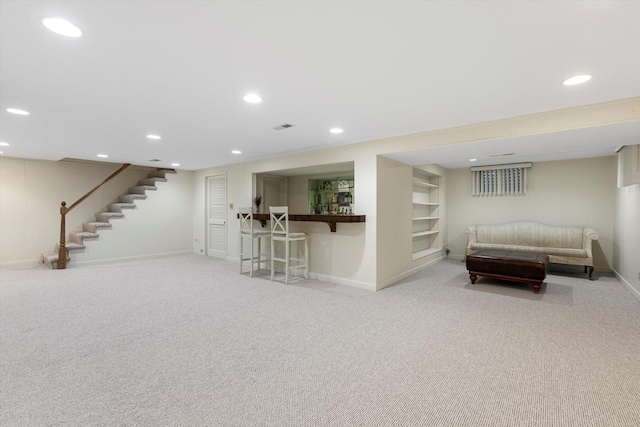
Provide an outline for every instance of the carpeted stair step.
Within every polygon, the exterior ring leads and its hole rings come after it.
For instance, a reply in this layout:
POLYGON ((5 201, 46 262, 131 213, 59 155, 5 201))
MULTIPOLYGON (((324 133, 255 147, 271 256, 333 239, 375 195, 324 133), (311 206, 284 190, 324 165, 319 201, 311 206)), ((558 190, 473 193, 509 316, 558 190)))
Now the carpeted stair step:
POLYGON ((112 226, 110 223, 106 222, 85 222, 87 223, 83 223, 83 231, 92 233, 96 233, 98 229, 103 228, 111 228, 112 226))
POLYGON ((167 178, 154 177, 156 178, 150 178, 142 179, 137 183, 140 185, 144 185, 155 186, 156 182, 167 182, 167 178))
MULTIPOLYGON (((129 193, 118 196, 118 202, 109 204, 107 212, 102 212, 95 214, 97 221, 83 223, 83 231, 79 232, 73 232, 69 234, 69 242, 66 243, 67 253, 67 262, 71 261, 70 254, 71 250, 85 248, 84 239, 97 238, 100 236, 97 232, 100 228, 111 228, 110 220, 113 218, 120 218, 124 217, 123 209, 136 209, 135 200, 143 200, 147 198, 145 192, 157 190, 156 182, 167 182, 165 175, 167 173, 177 173, 172 169, 167 169, 150 172, 145 179, 139 180, 136 186, 129 188, 129 193)), ((58 246, 56 246, 56 252, 49 252, 41 254, 43 262, 52 268, 57 268, 58 264, 58 246)))
POLYGON ((151 172, 147 175, 149 179, 150 178, 166 178, 165 175, 167 173, 176 173, 176 171, 172 169, 165 169, 167 170, 163 170, 151 172))
MULTIPOLYGON (((65 242, 65 247, 69 250, 77 250, 86 248, 87 247, 83 244, 81 244, 71 241, 69 242, 65 242)), ((59 248, 59 243, 58 243, 55 248, 56 252, 59 248)))
POLYGON ((142 194, 127 194, 119 196, 118 200, 121 202, 128 203, 132 203, 137 199, 146 199, 147 197, 146 195, 142 194))
POLYGON ((111 218, 120 218, 124 217, 124 214, 120 212, 102 212, 96 214, 96 220, 100 222, 109 222, 111 218))
MULTIPOLYGON (((48 252, 42 254, 42 259, 43 263, 53 269, 57 269, 58 263, 58 253, 56 252, 48 252)), ((70 258, 69 251, 67 251, 67 264, 70 260, 70 258)))
POLYGON ((145 191, 153 191, 157 190, 157 186, 142 185, 138 185, 140 186, 130 187, 129 189, 129 193, 134 194, 145 194, 145 191))
POLYGON ((111 212, 118 213, 122 213, 123 208, 124 209, 132 209, 136 208, 136 207, 135 203, 113 203, 108 205, 108 210, 111 212))
POLYGON ((100 234, 84 231, 82 232, 74 232, 70 233, 70 241, 79 244, 84 244, 84 239, 91 238, 98 238, 100 234))

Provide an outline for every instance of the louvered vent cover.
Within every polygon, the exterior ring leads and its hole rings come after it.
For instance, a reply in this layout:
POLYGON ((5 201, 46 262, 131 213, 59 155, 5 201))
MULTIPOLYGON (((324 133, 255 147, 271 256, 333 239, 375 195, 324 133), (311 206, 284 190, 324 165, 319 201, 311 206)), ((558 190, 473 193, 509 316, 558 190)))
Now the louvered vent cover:
POLYGON ((159 162, 162 160, 158 159, 150 159, 149 162, 159 162))
POLYGON ((280 131, 283 130, 293 127, 293 125, 289 124, 282 124, 284 125, 277 126, 273 128, 272 129, 280 131))

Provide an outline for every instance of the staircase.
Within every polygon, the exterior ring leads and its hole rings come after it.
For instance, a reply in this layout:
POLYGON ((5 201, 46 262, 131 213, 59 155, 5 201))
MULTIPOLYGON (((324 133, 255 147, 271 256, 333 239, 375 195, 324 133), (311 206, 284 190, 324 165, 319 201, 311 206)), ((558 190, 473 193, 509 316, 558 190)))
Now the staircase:
MULTIPOLYGON (((130 187, 127 193, 119 196, 117 202, 109 204, 106 212, 97 213, 95 216, 96 221, 88 222, 83 223, 82 231, 69 233, 69 238, 65 245, 67 249, 67 263, 71 259, 70 255, 72 250, 85 249, 84 239, 95 239, 99 237, 98 231, 103 228, 111 228, 110 220, 113 218, 122 218, 125 216, 123 211, 127 209, 132 209, 136 207, 135 200, 143 199, 147 198, 146 192, 157 190, 156 182, 167 182, 166 173, 175 173, 175 170, 167 169, 148 173, 147 178, 139 181, 137 186, 130 187)), ((48 252, 42 253, 42 261, 53 269, 57 269, 60 244, 56 244, 53 252, 48 252)))

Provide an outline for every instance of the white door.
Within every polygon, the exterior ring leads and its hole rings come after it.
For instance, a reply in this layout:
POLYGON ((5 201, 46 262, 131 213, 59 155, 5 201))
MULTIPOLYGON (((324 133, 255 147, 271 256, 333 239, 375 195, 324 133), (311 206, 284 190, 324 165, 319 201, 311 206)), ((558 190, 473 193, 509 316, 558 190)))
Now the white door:
POLYGON ((213 175, 207 178, 207 255, 220 258, 226 258, 227 254, 226 235, 227 235, 226 226, 226 174, 213 175))

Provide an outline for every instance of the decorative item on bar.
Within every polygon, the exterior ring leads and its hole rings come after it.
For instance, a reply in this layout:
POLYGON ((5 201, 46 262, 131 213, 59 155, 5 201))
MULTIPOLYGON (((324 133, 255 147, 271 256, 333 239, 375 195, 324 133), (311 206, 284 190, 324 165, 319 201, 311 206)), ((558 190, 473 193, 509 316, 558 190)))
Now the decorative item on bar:
POLYGON ((260 206, 262 203, 263 198, 262 197, 261 195, 256 195, 253 200, 254 206, 254 213, 260 213, 260 206))

